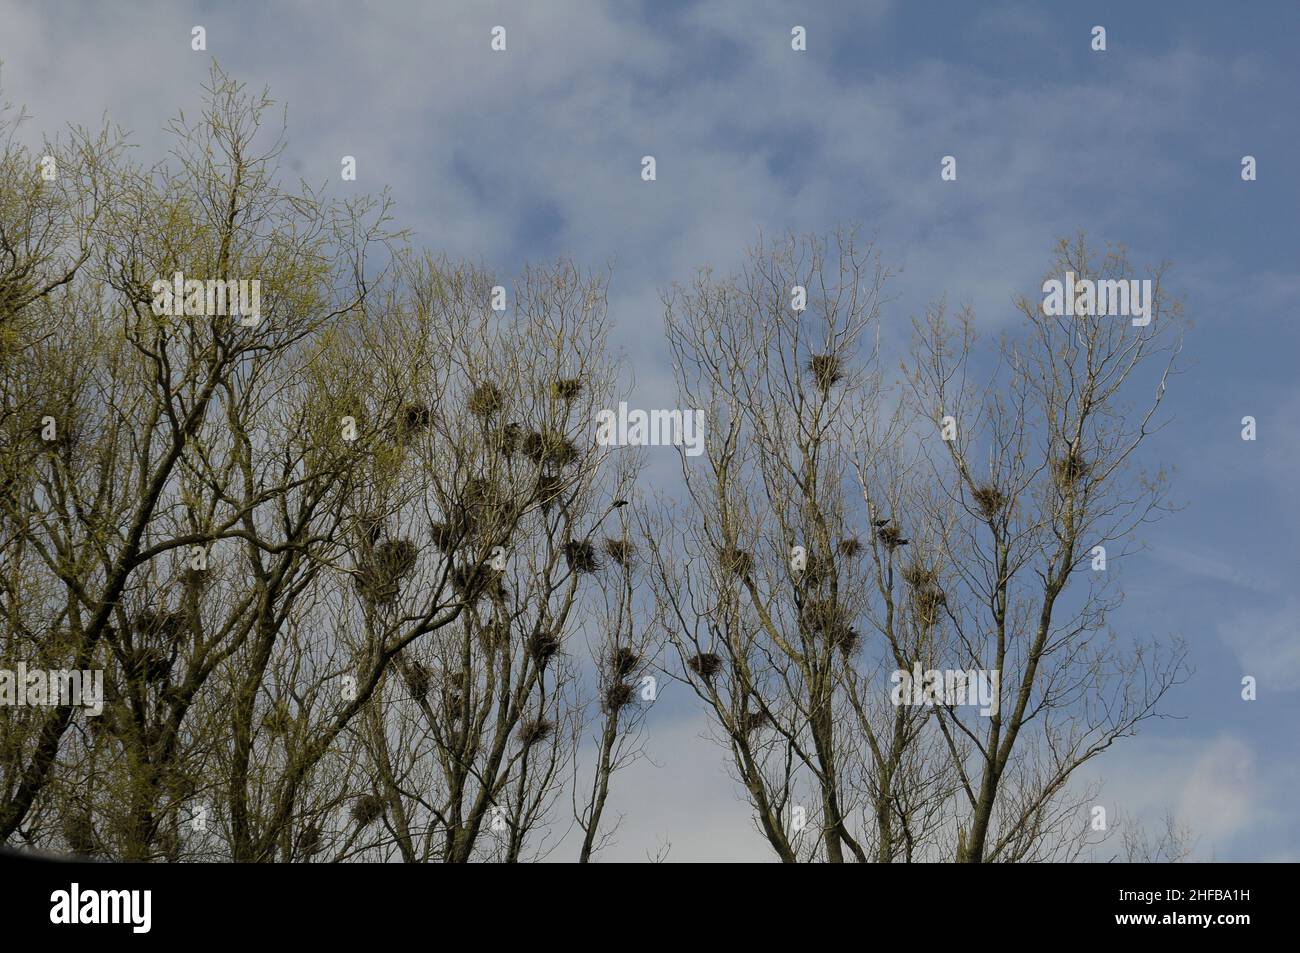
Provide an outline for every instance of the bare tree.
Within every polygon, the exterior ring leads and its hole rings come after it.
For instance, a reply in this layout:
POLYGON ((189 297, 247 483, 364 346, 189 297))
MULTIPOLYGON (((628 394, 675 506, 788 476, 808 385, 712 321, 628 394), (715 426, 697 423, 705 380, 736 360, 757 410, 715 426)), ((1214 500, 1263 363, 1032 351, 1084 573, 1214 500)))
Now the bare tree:
MULTIPOLYGON (((1156 273, 1152 323, 1139 332, 1123 318, 1051 319, 1024 301, 1028 340, 1003 343, 1000 363, 986 371, 973 359, 973 316, 964 311, 955 335, 939 308, 917 326, 916 348, 894 395, 871 354, 864 370, 859 363, 888 275, 844 233, 832 243, 795 238, 754 250, 741 276, 721 281, 706 273, 665 300, 683 404, 705 408, 709 425, 707 465, 683 467, 689 506, 644 527, 654 555, 656 590, 686 680, 707 704, 764 836, 782 860, 1024 860, 1077 852, 1089 833, 1080 809, 1091 793, 1068 785, 1072 772, 1153 715, 1163 694, 1184 675, 1182 647, 1126 645, 1104 631, 1109 575, 1090 573, 1096 546, 1119 545, 1163 504, 1163 476, 1133 475, 1137 445, 1150 432, 1179 348, 1176 307, 1167 305, 1156 273), (996 672, 993 710, 973 715, 942 692, 916 703, 885 684, 937 669, 968 675, 996 672), (1152 396, 1136 417, 1120 403, 1144 385, 1152 396), (976 468, 988 447, 988 473, 976 468)), ((1094 272, 1082 247, 1062 245, 1060 265, 1082 277, 1129 278, 1122 256, 1112 255, 1094 272)))
MULTIPOLYGON (((592 653, 577 650, 581 631, 602 631, 594 611, 599 594, 623 589, 624 565, 608 555, 616 500, 628 494, 637 469, 628 465, 606 477, 607 449, 593 444, 591 422, 612 396, 616 367, 604 356, 606 321, 604 281, 582 275, 570 263, 528 271, 514 286, 510 308, 498 319, 485 309, 494 282, 485 272, 424 262, 408 274, 409 307, 392 307, 366 323, 364 353, 381 356, 380 367, 410 367, 410 393, 434 394, 437 399, 419 406, 422 433, 407 447, 402 468, 379 494, 403 529, 395 544, 429 556, 397 592, 356 614, 344 608, 338 625, 360 644, 364 637, 409 644, 385 687, 385 709, 373 711, 358 750, 375 776, 393 842, 407 861, 519 860, 553 848, 552 808, 573 778, 571 764, 586 719, 584 659, 592 653), (420 632, 418 604, 428 601, 462 608, 456 624, 420 632)), ((630 631, 630 616, 615 627, 630 631)))
MULTIPOLYGON (((781 859, 892 859, 904 839, 895 837, 893 818, 902 803, 895 788, 917 734, 916 712, 883 710, 869 699, 857 660, 867 640, 861 630, 874 587, 880 586, 882 551, 851 481, 854 441, 873 434, 886 445, 901 429, 882 407, 879 370, 857 359, 877 318, 887 274, 871 247, 859 248, 852 233, 838 235, 830 250, 819 240, 789 238, 768 251, 760 244, 740 278, 721 282, 703 272, 690 290, 677 289, 666 299, 669 332, 684 405, 706 411, 708 463, 697 467, 682 457, 690 508, 645 529, 655 556, 657 591, 683 664, 681 674, 710 709, 764 834, 781 859), (869 830, 860 821, 865 807, 883 823, 869 830)), ((906 639, 891 615, 871 620, 889 644, 906 639)))
MULTIPOLYGON (((940 707, 940 724, 961 781, 959 861, 1040 859, 1069 838, 1073 772, 1154 715, 1165 693, 1186 675, 1182 642, 1150 642, 1136 635, 1122 639, 1107 629, 1107 615, 1120 599, 1111 566, 1137 527, 1166 509, 1166 475, 1142 471, 1136 451, 1159 424, 1157 415, 1181 350, 1181 309, 1167 299, 1161 267, 1151 279, 1150 320, 1144 327, 1118 315, 1052 316, 1039 300, 1020 299, 1024 340, 1003 339, 994 369, 976 377, 974 316, 966 309, 951 323, 940 306, 916 324, 916 346, 905 376, 917 415, 930 429, 921 442, 939 498, 911 518, 935 540, 944 566, 945 615, 956 645, 955 668, 975 667, 1000 673, 999 703, 989 717, 967 717, 955 707, 940 707)), ((1111 250, 1096 262, 1082 239, 1059 244, 1050 278, 1073 272, 1079 281, 1136 281, 1122 250, 1111 250)))

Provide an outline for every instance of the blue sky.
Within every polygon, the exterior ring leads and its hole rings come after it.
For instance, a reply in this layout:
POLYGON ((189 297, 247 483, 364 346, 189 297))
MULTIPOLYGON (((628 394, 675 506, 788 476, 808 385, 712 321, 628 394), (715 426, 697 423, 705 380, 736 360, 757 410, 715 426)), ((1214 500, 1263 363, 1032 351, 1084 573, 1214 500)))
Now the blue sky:
MULTIPOLYGON (((1171 464, 1181 511, 1141 533, 1147 549, 1122 566, 1128 595, 1116 627, 1186 637, 1196 673, 1166 707, 1180 718, 1157 723, 1101 761, 1108 803, 1144 816, 1170 807, 1199 833, 1202 859, 1300 860, 1295 791, 1300 783, 1300 599, 1296 587, 1300 417, 1297 243, 1300 3, 1141 3, 640 2, 387 3, 373 12, 345 2, 96 5, 2 0, 0 40, 4 97, 33 112, 32 135, 109 116, 132 131, 143 159, 162 155, 164 120, 195 105, 212 56, 237 78, 269 89, 289 109, 285 172, 337 189, 340 156, 357 156, 360 190, 390 188, 418 243, 514 273, 524 261, 570 256, 587 267, 611 264, 615 340, 631 357, 640 406, 672 405, 658 290, 704 264, 730 271, 760 231, 823 231, 858 222, 899 274, 881 324, 887 354, 906 344, 910 318, 939 297, 975 306, 983 330, 995 333, 1013 322, 1012 295, 1035 293, 1056 238, 1085 230, 1093 241, 1125 243, 1136 266, 1173 262, 1169 280, 1195 323, 1186 343, 1190 369, 1170 387, 1171 424, 1146 446, 1146 459, 1171 464), (1259 701, 1240 701, 1241 675, 1259 678, 1259 701), (508 52, 490 53, 489 29, 507 27, 508 52), (940 182, 940 157, 957 156, 958 181, 940 182), (207 28, 208 53, 190 51, 190 27, 207 28), (640 157, 656 156, 658 181, 640 181, 640 157), (807 27, 808 52, 790 50, 792 25, 807 27), (1239 162, 1256 155, 1259 181, 1242 182, 1239 162), (1090 29, 1106 26, 1108 51, 1090 51, 1090 29), (1258 441, 1240 440, 1240 419, 1257 417, 1258 441)), ((628 814, 611 857, 639 858, 667 838, 677 859, 766 857, 694 707, 671 699, 648 722, 652 757, 619 779, 615 808, 628 814)))

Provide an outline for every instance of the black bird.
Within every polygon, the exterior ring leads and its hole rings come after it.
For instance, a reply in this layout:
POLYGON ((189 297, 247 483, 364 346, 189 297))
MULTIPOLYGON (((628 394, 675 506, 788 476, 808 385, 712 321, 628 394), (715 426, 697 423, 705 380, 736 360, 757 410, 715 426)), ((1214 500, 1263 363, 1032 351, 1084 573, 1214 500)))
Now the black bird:
POLYGON ((617 508, 622 507, 628 505, 629 501, 621 499, 616 501, 612 504, 613 508, 617 508))
POLYGON ((873 522, 876 527, 883 527, 887 525, 891 522, 891 519, 885 518, 887 519, 878 519, 873 522))

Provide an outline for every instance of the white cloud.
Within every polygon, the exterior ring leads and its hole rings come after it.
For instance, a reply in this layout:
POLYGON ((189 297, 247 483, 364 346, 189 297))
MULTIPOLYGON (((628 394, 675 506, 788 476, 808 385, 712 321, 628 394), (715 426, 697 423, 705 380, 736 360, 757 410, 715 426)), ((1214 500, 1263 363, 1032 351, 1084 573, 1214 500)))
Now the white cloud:
POLYGON ((1198 834, 1213 843, 1228 839, 1250 826, 1257 812, 1256 774, 1257 770, 1253 751, 1244 741, 1222 735, 1213 741, 1199 754, 1182 783, 1177 813, 1188 820, 1198 834))
MULTIPOLYGON (((622 821, 608 848, 597 855, 599 861, 643 862, 668 845, 667 862, 761 862, 774 860, 774 855, 752 821, 752 812, 726 771, 726 752, 707 738, 708 722, 701 712, 678 713, 656 710, 647 719, 646 757, 614 775, 605 830, 622 814, 622 821)), ((569 860, 576 852, 576 846, 570 848, 571 837, 550 859, 569 860)))
POLYGON ((1220 638, 1237 656, 1243 674, 1253 675, 1257 680, 1261 696, 1274 692, 1291 692, 1300 690, 1300 600, 1291 595, 1280 605, 1241 608, 1230 615, 1227 620, 1219 623, 1218 630, 1220 638))

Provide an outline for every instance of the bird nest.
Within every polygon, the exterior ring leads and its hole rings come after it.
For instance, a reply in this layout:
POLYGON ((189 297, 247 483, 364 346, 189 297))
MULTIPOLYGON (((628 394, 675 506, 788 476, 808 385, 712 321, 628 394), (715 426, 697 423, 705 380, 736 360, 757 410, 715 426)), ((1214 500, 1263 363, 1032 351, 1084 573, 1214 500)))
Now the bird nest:
POLYGON ((472 525, 481 524, 491 524, 504 518, 508 509, 509 498, 500 485, 490 479, 482 477, 473 477, 467 480, 461 493, 461 511, 466 522, 472 525))
POLYGON ((400 408, 397 423, 399 439, 404 443, 410 441, 419 433, 427 429, 431 422, 431 410, 428 405, 421 403, 407 403, 400 408))
POLYGON ((98 848, 98 843, 92 819, 89 811, 82 810, 75 813, 65 819, 63 826, 63 835, 70 849, 74 853, 85 856, 90 856, 96 853, 98 848))
POLYGON ((636 556, 636 547, 631 541, 620 539, 606 538, 605 543, 605 551, 614 561, 623 566, 628 566, 636 556))
POLYGON ((616 648, 611 654, 610 661, 610 670, 615 679, 620 680, 628 678, 642 661, 642 656, 632 648, 624 646, 616 648))
POLYGON ((1007 496, 993 484, 985 484, 976 487, 971 494, 985 519, 993 519, 1006 506, 1007 496))
POLYGON ((560 651, 561 641, 557 634, 549 630, 539 629, 532 634, 527 641, 526 646, 528 653, 540 667, 545 667, 551 658, 560 651))
POLYGON ((923 627, 928 628, 937 623, 946 604, 946 595, 936 587, 928 586, 917 590, 912 594, 918 620, 923 627))
POLYGON ((855 537, 847 537, 838 542, 837 549, 840 554, 848 558, 855 558, 862 552, 863 546, 859 539, 855 537))
POLYGON ((708 680, 713 678, 721 671, 723 662, 721 657, 714 653, 700 653, 688 660, 688 667, 696 674, 702 678, 708 680))
POLYGON ((524 437, 524 430, 520 424, 512 422, 492 431, 489 437, 489 446, 506 457, 512 457, 519 450, 524 437))
POLYGON ((354 800, 351 810, 351 815, 358 827, 365 827, 377 820, 383 815, 384 807, 383 801, 377 794, 362 794, 354 800))
POLYGON ((522 449, 525 454, 537 463, 562 468, 578 460, 579 452, 576 444, 562 433, 554 430, 532 431, 523 438, 522 449))
POLYGON ((410 539, 386 540, 365 555, 356 571, 356 585, 362 597, 375 604, 385 604, 397 598, 401 582, 414 571, 418 560, 418 547, 410 539))
POLYGON ((414 698, 421 699, 428 695, 432 682, 432 677, 430 671, 424 664, 417 660, 410 663, 405 670, 405 680, 414 698))
POLYGON ((769 714, 764 710, 742 712, 739 720, 740 730, 745 734, 749 734, 770 725, 772 720, 769 714))
POLYGON ((901 532, 895 523, 888 523, 878 529, 877 534, 881 543, 889 549, 892 550, 898 547, 908 545, 909 540, 902 538, 901 532))
POLYGON ((545 740, 553 733, 555 726, 553 722, 545 718, 540 717, 526 720, 522 723, 518 732, 518 738, 524 747, 530 747, 545 740))
POLYGON ((502 620, 493 620, 483 624, 476 626, 476 633, 485 652, 492 655, 508 647, 511 630, 509 622, 502 620))
POLYGON ((833 647, 837 648, 847 657, 856 652, 861 640, 860 633, 853 627, 848 625, 835 629, 830 636, 833 647))
POLYGON ((500 410, 503 404, 503 397, 500 388, 491 383, 484 383, 472 389, 467 399, 467 408, 472 414, 481 418, 488 418, 500 410))
POLYGON ((799 574, 799 579, 808 587, 817 588, 831 576, 833 570, 833 564, 831 560, 820 556, 813 552, 807 552, 804 569, 799 574))
POLYGON ((301 829, 296 839, 296 855, 308 859, 318 853, 322 845, 322 829, 317 825, 309 824, 301 829))
POLYGON ((208 585, 211 578, 208 569, 198 569, 187 565, 182 574, 182 583, 185 589, 193 593, 202 592, 208 585))
POLYGON ((485 564, 461 564, 453 567, 450 575, 453 588, 462 599, 468 602, 473 602, 485 595, 498 602, 506 600, 507 592, 504 582, 504 573, 493 569, 485 564))
POLYGON ((588 540, 570 540, 564 546, 564 553, 570 569, 579 573, 593 573, 600 568, 599 559, 594 545, 588 540))
POLYGON ((385 532, 385 520, 382 514, 371 512, 365 512, 357 516, 355 526, 363 545, 371 547, 376 546, 385 532))
POLYGON ((282 699, 276 702, 264 715, 261 723, 263 728, 272 735, 279 736, 288 734, 292 726, 293 720, 288 703, 282 699))
POLYGON ((431 524, 430 533, 432 542, 441 551, 446 554, 450 554, 460 546, 466 535, 466 528, 455 521, 450 522, 439 522, 431 524))
POLYGON ((805 628, 809 631, 821 635, 833 646, 848 654, 855 650, 859 643, 860 635, 851 624, 850 615, 844 607, 831 598, 807 601, 802 609, 805 628))
POLYGON ((1052 465, 1054 477, 1061 486, 1070 486, 1087 478, 1091 471, 1091 465, 1081 455, 1074 451, 1069 451, 1063 456, 1053 460, 1052 465))
POLYGON ((128 678, 133 681, 142 681, 152 684, 164 682, 169 679, 173 660, 162 649, 150 647, 139 647, 130 652, 125 661, 125 670, 128 678))
POLYGON ((751 555, 745 551, 732 547, 723 549, 721 556, 721 564, 724 571, 730 574, 742 577, 748 576, 751 572, 753 563, 751 555))
POLYGON ((446 674, 442 687, 446 710, 455 718, 462 716, 466 695, 466 677, 464 672, 457 671, 446 674))
POLYGON ((177 640, 186 628, 187 620, 185 613, 180 611, 162 610, 145 610, 136 616, 133 623, 135 631, 140 638, 150 641, 169 644, 177 640))
POLYGON ((606 690, 604 698, 604 705, 606 712, 615 713, 635 700, 635 688, 630 684, 622 682, 616 682, 606 690))
POLYGON ((565 488, 566 482, 562 475, 542 472, 537 477, 535 496, 544 510, 548 510, 560 496, 565 488))
POLYGON ((583 391, 584 385, 581 379, 572 378, 570 379, 561 379, 553 381, 551 387, 552 394, 555 398, 568 402, 575 400, 583 391))
POLYGON ((933 586, 937 581, 937 571, 918 563, 915 563, 903 569, 902 576, 905 583, 914 590, 923 590, 933 586))
POLYGON ((836 355, 814 355, 808 360, 807 369, 818 389, 824 392, 829 391, 833 386, 844 379, 843 366, 841 361, 836 355))

